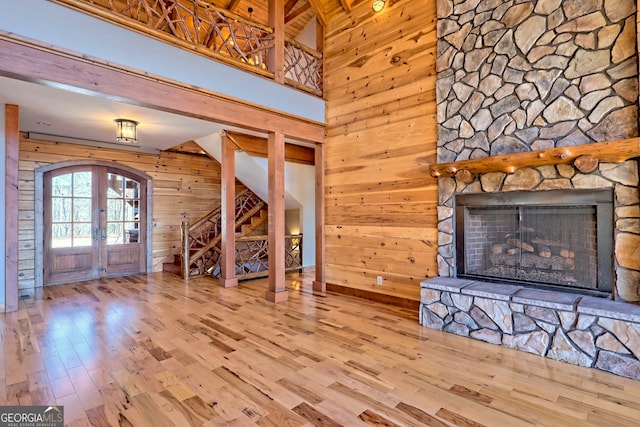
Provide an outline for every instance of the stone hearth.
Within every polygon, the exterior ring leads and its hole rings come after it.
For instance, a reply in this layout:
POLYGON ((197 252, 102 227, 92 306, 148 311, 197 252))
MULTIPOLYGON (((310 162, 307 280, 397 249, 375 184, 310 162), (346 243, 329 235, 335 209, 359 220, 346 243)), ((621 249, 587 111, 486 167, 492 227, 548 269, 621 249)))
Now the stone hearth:
POLYGON ((640 306, 594 297, 525 288, 516 286, 469 280, 439 277, 422 281, 420 316, 420 322, 423 326, 448 332, 582 366, 589 367, 640 380, 640 306))

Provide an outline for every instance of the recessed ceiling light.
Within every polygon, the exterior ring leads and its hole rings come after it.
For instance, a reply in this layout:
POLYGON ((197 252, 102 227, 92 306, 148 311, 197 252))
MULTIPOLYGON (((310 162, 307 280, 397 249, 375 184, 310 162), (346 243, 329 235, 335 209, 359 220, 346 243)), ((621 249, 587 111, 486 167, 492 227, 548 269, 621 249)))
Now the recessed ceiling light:
POLYGON ((35 123, 39 126, 51 126, 51 124, 46 122, 40 121, 38 121, 35 123))

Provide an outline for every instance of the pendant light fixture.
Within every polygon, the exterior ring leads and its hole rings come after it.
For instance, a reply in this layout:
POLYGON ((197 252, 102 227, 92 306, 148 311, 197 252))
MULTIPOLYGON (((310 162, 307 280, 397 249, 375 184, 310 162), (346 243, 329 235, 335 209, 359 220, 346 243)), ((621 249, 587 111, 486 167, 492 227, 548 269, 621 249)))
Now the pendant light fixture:
POLYGON ((137 128, 138 122, 132 120, 126 119, 116 119, 115 121, 117 126, 116 133, 116 141, 123 143, 130 143, 132 144, 137 142, 137 128))
POLYGON ((372 5, 373 10, 377 13, 382 11, 384 9, 385 5, 385 0, 373 0, 372 5))

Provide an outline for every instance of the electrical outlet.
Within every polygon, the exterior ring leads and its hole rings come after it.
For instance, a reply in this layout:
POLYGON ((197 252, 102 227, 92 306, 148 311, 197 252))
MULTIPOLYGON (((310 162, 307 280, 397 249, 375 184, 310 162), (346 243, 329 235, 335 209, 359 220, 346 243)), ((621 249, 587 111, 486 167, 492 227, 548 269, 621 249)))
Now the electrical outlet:
POLYGON ((383 277, 381 276, 377 276, 377 279, 376 284, 378 285, 382 285, 383 279, 383 277))

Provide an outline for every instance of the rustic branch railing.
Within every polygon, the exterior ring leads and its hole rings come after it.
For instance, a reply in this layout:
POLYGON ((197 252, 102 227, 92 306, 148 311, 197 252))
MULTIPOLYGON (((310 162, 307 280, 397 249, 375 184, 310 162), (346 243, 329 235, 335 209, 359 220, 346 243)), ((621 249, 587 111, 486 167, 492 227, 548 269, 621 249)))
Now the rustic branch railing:
POLYGON ((311 49, 293 40, 287 39, 285 42, 285 55, 284 60, 285 64, 285 76, 288 80, 287 83, 291 85, 302 89, 309 90, 319 96, 321 96, 323 91, 322 80, 322 55, 318 52, 311 49))
MULTIPOLYGON (((199 277, 210 274, 219 263, 220 255, 220 250, 217 246, 221 239, 221 208, 218 207, 191 225, 187 221, 183 222, 182 228, 187 234, 186 239, 183 233, 181 255, 183 270, 183 274, 190 278, 199 277)), ((245 190, 236 196, 235 203, 235 220, 236 228, 244 223, 257 212, 265 206, 264 202, 250 190, 245 190)))
MULTIPOLYGON (((269 248, 268 245, 268 236, 245 236, 236 239, 235 254, 235 260, 236 274, 239 280, 245 280, 253 278, 268 276, 268 261, 269 248)), ((285 271, 293 271, 302 269, 302 235, 285 235, 285 271)), ((221 269, 219 264, 214 267, 213 273, 213 277, 220 278, 221 269)))
MULTIPOLYGON (((267 60, 268 52, 272 47, 273 29, 248 20, 227 10, 199 0, 49 0, 69 6, 136 30, 187 49, 201 53, 271 78, 275 77, 273 70, 269 70, 267 60)), ((285 47, 285 67, 288 85, 322 96, 322 65, 321 54, 292 40, 287 40, 285 47)))

